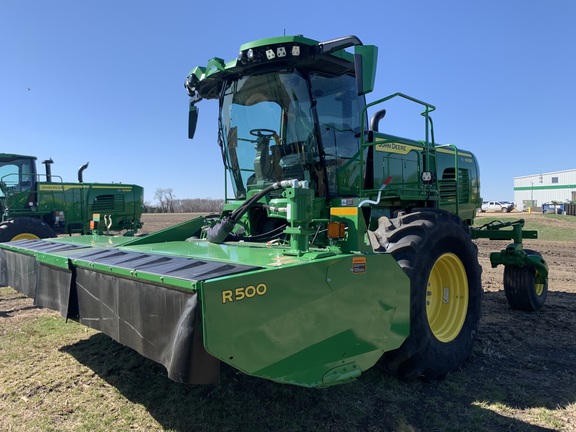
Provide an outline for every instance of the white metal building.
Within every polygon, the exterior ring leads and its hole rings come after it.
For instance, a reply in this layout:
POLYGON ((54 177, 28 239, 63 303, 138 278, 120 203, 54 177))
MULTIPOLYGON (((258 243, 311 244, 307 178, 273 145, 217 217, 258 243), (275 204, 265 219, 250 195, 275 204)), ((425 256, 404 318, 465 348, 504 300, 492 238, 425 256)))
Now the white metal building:
POLYGON ((531 175, 514 178, 514 201, 517 205, 518 209, 530 207, 532 202, 532 207, 540 207, 545 203, 549 203, 553 201, 560 202, 565 202, 576 201, 576 169, 569 170, 545 173, 531 175))

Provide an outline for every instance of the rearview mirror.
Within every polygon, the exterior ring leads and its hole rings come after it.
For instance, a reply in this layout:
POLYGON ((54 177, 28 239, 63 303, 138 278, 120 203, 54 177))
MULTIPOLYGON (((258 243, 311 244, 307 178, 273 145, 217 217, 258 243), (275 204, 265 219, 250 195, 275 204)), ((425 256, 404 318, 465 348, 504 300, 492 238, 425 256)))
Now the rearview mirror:
POLYGON ((364 95, 373 91, 375 82, 378 47, 371 45, 360 45, 354 47, 354 56, 355 68, 358 90, 358 95, 364 95))
POLYGON ((195 133, 198 117, 198 113, 199 111, 197 107, 191 103, 190 106, 189 114, 188 129, 188 137, 189 139, 193 139, 195 133))

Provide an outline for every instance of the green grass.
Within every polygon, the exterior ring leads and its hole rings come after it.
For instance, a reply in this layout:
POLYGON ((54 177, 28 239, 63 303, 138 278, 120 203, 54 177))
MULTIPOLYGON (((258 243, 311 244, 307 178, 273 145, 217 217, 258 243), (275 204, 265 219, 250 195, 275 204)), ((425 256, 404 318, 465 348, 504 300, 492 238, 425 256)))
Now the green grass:
MULTIPOLYGON (((438 382, 402 381, 382 373, 377 367, 367 372, 358 380, 349 384, 321 390, 281 385, 243 375, 228 367, 223 367, 222 382, 219 386, 192 386, 175 383, 167 378, 163 368, 103 335, 61 318, 54 313, 36 318, 32 318, 2 337, 0 348, 0 396, 0 430, 29 431, 162 431, 303 431, 392 431, 396 432, 534 430, 531 422, 555 428, 562 423, 553 410, 543 408, 543 401, 536 400, 534 405, 522 406, 528 411, 523 419, 514 418, 514 400, 508 388, 492 380, 476 380, 472 372, 481 365, 472 364, 438 382)), ((533 391, 537 383, 526 383, 527 391, 533 391)))
POLYGON ((518 214, 513 214, 501 215, 497 213, 492 213, 475 220, 474 226, 478 227, 492 220, 496 220, 504 222, 515 221, 521 219, 525 220, 524 230, 534 230, 538 231, 538 238, 541 240, 555 242, 555 241, 576 242, 576 216, 556 215, 552 214, 548 215, 534 215, 522 213, 518 214))

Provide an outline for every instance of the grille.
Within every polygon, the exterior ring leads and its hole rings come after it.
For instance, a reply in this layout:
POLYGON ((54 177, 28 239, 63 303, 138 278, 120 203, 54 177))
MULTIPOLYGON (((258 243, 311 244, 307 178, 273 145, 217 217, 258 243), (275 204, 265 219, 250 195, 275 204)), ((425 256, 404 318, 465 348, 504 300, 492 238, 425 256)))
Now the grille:
POLYGON ((124 196, 120 195, 109 194, 107 195, 103 195, 97 196, 94 200, 92 204, 92 213, 105 212, 119 212, 124 211, 125 207, 124 196))

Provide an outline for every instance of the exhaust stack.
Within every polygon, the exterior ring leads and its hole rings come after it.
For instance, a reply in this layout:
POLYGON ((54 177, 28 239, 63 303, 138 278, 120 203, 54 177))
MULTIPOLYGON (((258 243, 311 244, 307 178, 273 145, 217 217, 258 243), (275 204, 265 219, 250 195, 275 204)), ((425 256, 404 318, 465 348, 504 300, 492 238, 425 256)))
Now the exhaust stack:
POLYGON ((89 166, 89 162, 87 162, 87 163, 81 166, 78 171, 78 181, 79 183, 83 183, 83 171, 89 166))
POLYGON ((55 163, 54 162, 51 158, 47 160, 45 160, 42 162, 45 166, 46 180, 47 182, 51 182, 51 164, 55 163))

